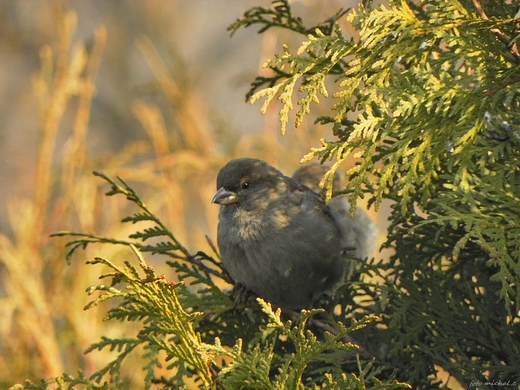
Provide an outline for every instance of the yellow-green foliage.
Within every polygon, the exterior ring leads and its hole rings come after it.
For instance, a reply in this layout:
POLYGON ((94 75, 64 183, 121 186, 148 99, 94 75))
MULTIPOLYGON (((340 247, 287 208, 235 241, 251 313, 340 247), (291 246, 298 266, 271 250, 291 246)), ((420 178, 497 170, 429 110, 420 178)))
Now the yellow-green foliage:
MULTIPOLYGON (((331 325, 319 337, 308 329, 311 318, 321 314, 323 310, 301 311, 294 326, 292 320, 282 320, 280 308, 275 313, 270 305, 259 299, 259 305, 237 307, 231 298, 216 285, 214 278, 231 281, 214 257, 201 251, 190 253, 154 214, 147 207, 135 191, 119 178, 119 183, 97 172, 112 186, 107 196, 122 195, 138 207, 139 211, 121 221, 145 227, 129 235, 129 240, 112 239, 84 233, 62 232, 52 235, 70 237, 68 258, 79 249, 98 243, 124 246, 132 250, 137 260, 125 260, 123 268, 101 257, 96 257, 87 264, 104 265, 109 269, 98 278, 107 282, 89 287, 87 293, 100 295, 84 307, 89 310, 112 300, 116 301, 105 317, 106 321, 119 321, 127 325, 126 337, 104 336, 86 350, 88 354, 104 350, 112 351, 114 358, 87 378, 81 370, 77 376, 64 375, 44 380, 40 385, 27 380, 23 385, 15 385, 12 389, 41 389, 77 386, 118 389, 129 385, 124 378, 124 367, 135 350, 141 351, 141 368, 146 373, 142 387, 149 388, 155 385, 176 389, 185 387, 190 377, 199 388, 231 388, 285 389, 318 388, 323 386, 362 389, 372 382, 372 389, 410 388, 390 378, 382 382, 374 376, 380 372, 369 364, 363 368, 355 356, 359 346, 350 341, 348 335, 367 326, 374 318, 366 315, 360 322, 352 319, 349 328, 341 322, 331 325), (175 270, 180 283, 169 281, 146 263, 143 254, 148 253, 170 257, 169 265, 175 270), (358 374, 345 372, 344 368, 348 361, 355 366, 358 374), (137 323, 132 334, 130 323, 137 323)), ((218 257, 215 247, 208 238, 210 246, 218 257)))
MULTIPOLYGON (((151 381, 152 372, 140 369, 147 364, 154 368, 153 376, 177 375, 177 371, 153 365, 155 353, 162 364, 168 356, 162 350, 144 351, 141 344, 135 346, 135 352, 125 356, 122 366, 113 363, 117 354, 109 347, 84 354, 102 334, 105 340, 131 340, 141 329, 141 323, 104 321, 106 311, 118 303, 89 307, 88 313, 83 311, 87 298, 84 288, 95 283, 100 274, 134 257, 127 244, 130 240, 147 256, 146 248, 140 245, 140 237, 128 238, 135 232, 133 224, 120 224, 121 219, 136 207, 123 197, 103 197, 107 183, 90 174, 97 169, 111 176, 119 175, 141 191, 152 211, 142 227, 146 235, 154 222, 152 215, 160 215, 164 225, 175 230, 175 236, 169 236, 165 247, 157 246, 161 254, 182 247, 182 256, 193 255, 192 260, 199 260, 196 250, 192 252, 186 248, 211 248, 204 237, 215 233, 217 208, 209 202, 213 194, 217 171, 228 159, 241 155, 255 155, 290 170, 296 167, 300 155, 314 143, 313 136, 305 134, 279 141, 269 136, 270 130, 242 135, 221 128, 218 133, 196 90, 185 90, 182 81, 190 76, 181 73, 173 75, 149 39, 141 37, 135 45, 155 76, 144 90, 158 98, 152 103, 145 98, 134 101, 132 107, 125 107, 124 115, 137 118, 144 130, 141 140, 126 142, 120 151, 103 154, 91 149, 90 118, 104 108, 92 101, 99 95, 96 75, 107 54, 104 50, 112 38, 102 25, 85 41, 74 39, 77 14, 55 7, 50 10, 42 7, 52 18, 49 28, 49 42, 41 47, 38 65, 32 70, 34 93, 39 105, 38 151, 35 167, 23 162, 28 171, 35 170, 34 196, 22 197, 12 191, 7 206, 10 232, 0 234, 1 321, 0 328, 0 388, 28 379, 26 387, 46 387, 38 382, 40 377, 57 378, 48 382, 48 386, 57 387, 76 383, 95 388, 91 375, 110 365, 113 370, 107 373, 131 388, 140 388, 151 381), (50 234, 64 229, 75 231, 88 241, 123 244, 90 247, 66 264, 67 240, 50 234), (85 266, 84 260, 101 256, 109 260, 102 271, 100 266, 85 266), (149 357, 146 362, 140 358, 142 354, 149 357)), ((226 315, 225 322, 231 326, 227 336, 212 327, 211 317, 197 324, 197 333, 206 326, 207 342, 214 342, 215 331, 229 345, 234 345, 237 337, 232 330, 243 325, 244 317, 234 317, 230 298, 221 292, 227 279, 212 281, 213 270, 201 281, 195 277, 200 270, 192 264, 170 258, 181 276, 200 282, 192 288, 177 287, 185 292, 182 302, 187 312, 216 306, 226 315)), ((174 282, 178 280, 175 270, 165 264, 164 257, 153 256, 147 260, 174 282)), ((251 339, 258 330, 258 326, 248 322, 245 327, 251 339)), ((175 358, 173 364, 183 365, 182 360, 175 358)), ((311 133, 320 134, 319 128, 311 133)), ((188 380, 186 386, 194 385, 188 380)))
MULTIPOLYGON (((42 143, 38 169, 43 171, 35 200, 12 209, 26 211, 14 224, 14 240, 2 235, 1 258, 6 267, 11 297, 26 300, 16 322, 44 357, 50 378, 41 383, 27 381, 16 389, 66 388, 75 385, 88 388, 165 387, 288 389, 438 388, 442 385, 441 370, 465 388, 479 382, 486 386, 516 386, 520 381, 519 311, 520 307, 520 116, 518 112, 519 52, 515 41, 519 33, 516 5, 504 2, 425 0, 421 2, 397 1, 375 8, 365 1, 346 16, 360 37, 347 40, 337 22, 347 14, 342 9, 324 23, 309 28, 292 12, 288 1, 276 0, 271 8, 255 7, 229 27, 232 32, 257 24, 261 32, 280 27, 303 36, 299 49, 284 45, 281 53, 265 63, 273 73, 256 77, 247 96, 253 100, 266 99, 262 111, 279 98, 281 130, 284 134, 297 96, 296 127, 302 126, 320 104, 326 103, 335 111, 316 120, 333 131, 302 160, 317 158, 334 162, 324 181, 332 196, 332 174, 349 159, 355 159, 345 190, 354 206, 362 195, 378 208, 383 200, 393 201, 386 247, 392 251, 390 258, 358 262, 353 280, 338 290, 335 298, 323 303, 329 312, 279 313, 261 300, 256 304, 236 303, 221 287, 229 280, 211 240, 192 239, 180 191, 196 185, 202 198, 210 198, 214 172, 234 151, 222 155, 213 150, 219 141, 193 125, 196 115, 148 40, 138 42, 170 104, 180 107, 183 135, 170 142, 161 110, 149 103, 139 102, 133 108, 150 138, 146 143, 136 144, 100 165, 90 158, 84 146, 92 84, 104 40, 103 29, 98 30, 90 51, 80 44, 69 56, 72 15, 66 16, 58 52, 42 49, 43 71, 37 84, 42 101, 42 143), (101 341, 91 344, 82 365, 88 368, 72 376, 58 372, 63 366, 54 318, 65 318, 73 324, 72 337, 89 334, 76 330, 85 318, 69 312, 81 300, 69 268, 52 266, 51 283, 43 276, 47 260, 62 261, 62 236, 68 237, 69 256, 84 248, 94 257, 88 272, 103 266, 108 270, 101 277, 107 284, 90 287, 88 292, 100 295, 86 307, 95 314, 108 310, 103 326, 93 314, 87 326, 100 326, 101 341), (79 97, 77 120, 64 160, 59 202, 51 201, 52 178, 49 154, 55 146, 56 127, 71 96, 79 97), (50 230, 49 214, 78 228, 56 234, 51 244, 32 232, 50 230), (156 257, 165 258, 178 279, 172 281, 148 264, 156 257), (103 202, 95 185, 111 186, 103 202), (101 354, 102 360, 91 370, 91 356, 101 354), (126 200, 138 210, 128 211, 117 199, 126 200), (89 167, 102 179, 84 176, 89 167), (39 323, 31 322, 31 313, 38 310, 39 323), (142 369, 142 376, 131 376, 128 370, 142 369), (114 331, 105 324, 121 323, 114 331), (59 306, 62 317, 50 312, 59 306), (75 305, 62 305, 65 298, 75 305)), ((6 344, 16 360, 26 358, 28 347, 6 344)), ((242 141, 243 155, 255 142, 242 141)), ((263 140, 266 151, 273 141, 263 140)))
POLYGON ((520 123, 518 90, 520 54, 516 41, 519 34, 517 5, 505 2, 423 0, 419 2, 397 0, 375 8, 365 1, 347 16, 360 35, 358 40, 347 40, 339 27, 305 28, 292 14, 287 1, 274 1, 277 16, 262 8, 236 22, 233 29, 258 23, 263 31, 271 27, 283 27, 308 36, 298 49, 283 47, 283 54, 265 63, 275 76, 257 78, 249 94, 252 100, 265 99, 263 110, 277 97, 283 104, 280 114, 282 134, 293 109, 292 98, 297 89, 304 97, 300 99, 295 126, 299 125, 310 109, 309 104, 330 97, 334 115, 317 119, 322 123, 332 123, 334 139, 322 141, 322 147, 313 149, 303 160, 317 157, 336 161, 328 177, 345 159, 355 157, 358 163, 348 171, 350 180, 345 189, 353 206, 360 195, 369 194, 369 202, 378 207, 383 198, 395 201, 386 247, 396 250, 389 263, 374 263, 378 273, 385 269, 385 285, 372 287, 374 304, 380 304, 383 311, 381 325, 389 329, 388 367, 400 367, 401 378, 417 386, 433 386, 436 366, 441 366, 466 387, 473 381, 507 380, 519 384, 518 343, 520 300, 520 123), (329 92, 323 79, 330 74, 337 75, 334 94, 329 92))

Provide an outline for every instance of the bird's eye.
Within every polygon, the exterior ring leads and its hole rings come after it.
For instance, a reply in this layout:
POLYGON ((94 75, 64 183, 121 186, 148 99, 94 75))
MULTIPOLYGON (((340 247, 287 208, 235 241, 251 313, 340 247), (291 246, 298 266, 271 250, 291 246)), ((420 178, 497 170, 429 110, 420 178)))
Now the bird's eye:
POLYGON ((248 182, 244 182, 243 184, 242 182, 241 188, 244 189, 248 189, 250 185, 250 183, 248 182))

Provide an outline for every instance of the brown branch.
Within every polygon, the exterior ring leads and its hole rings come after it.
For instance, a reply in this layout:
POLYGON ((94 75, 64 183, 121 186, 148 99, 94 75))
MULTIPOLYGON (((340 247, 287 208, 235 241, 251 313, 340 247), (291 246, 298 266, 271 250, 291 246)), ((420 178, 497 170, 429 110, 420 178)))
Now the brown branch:
MULTIPOLYGON (((516 43, 511 41, 504 32, 497 28, 492 28, 491 31, 498 39, 502 43, 504 44, 515 59, 515 62, 520 64, 520 52, 516 43)), ((489 20, 489 19, 482 7, 479 0, 473 0, 474 7, 477 13, 481 18, 485 20, 489 20)))
POLYGON ((203 261, 203 260, 195 256, 191 255, 190 255, 185 258, 182 259, 196 266, 200 269, 220 278, 221 279, 230 284, 234 284, 234 281, 233 281, 226 275, 206 265, 203 261))
POLYGON ((510 85, 515 84, 520 82, 520 77, 516 77, 507 80, 501 83, 497 86, 494 88, 487 91, 487 95, 491 96, 495 94, 499 91, 509 86, 510 85))

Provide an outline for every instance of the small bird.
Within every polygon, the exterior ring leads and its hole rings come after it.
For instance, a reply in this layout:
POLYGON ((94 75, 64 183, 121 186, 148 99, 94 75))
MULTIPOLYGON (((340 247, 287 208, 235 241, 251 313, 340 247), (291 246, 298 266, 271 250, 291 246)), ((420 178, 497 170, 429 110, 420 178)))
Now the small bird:
POLYGON ((218 241, 223 265, 236 283, 240 283, 259 296, 281 307, 292 309, 308 308, 323 292, 333 292, 336 286, 343 281, 347 261, 343 257, 342 232, 329 207, 325 204, 317 193, 290 177, 285 176, 278 170, 261 160, 249 158, 240 158, 229 161, 220 171, 217 178, 217 191, 211 201, 220 205, 218 232, 218 241))
MULTIPOLYGON (((377 236, 377 229, 375 224, 366 212, 358 207, 351 218, 350 213, 350 205, 345 195, 339 195, 333 197, 328 204, 334 219, 342 234, 342 247, 349 248, 354 248, 348 253, 358 259, 364 259, 371 255, 374 250, 377 236)), ((316 163, 312 163, 303 166, 296 170, 292 177, 297 181, 305 185, 317 193, 323 196, 324 190, 319 188, 319 182, 329 169, 327 166, 316 163)), ((336 170, 333 185, 333 191, 340 191, 343 187, 342 175, 336 170)))

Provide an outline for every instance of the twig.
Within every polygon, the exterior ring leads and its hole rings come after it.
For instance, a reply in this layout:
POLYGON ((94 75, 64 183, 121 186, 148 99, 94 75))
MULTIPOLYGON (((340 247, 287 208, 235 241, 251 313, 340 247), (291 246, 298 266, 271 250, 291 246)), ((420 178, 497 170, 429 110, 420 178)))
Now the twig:
POLYGON ((220 278, 228 283, 233 284, 234 284, 232 280, 224 274, 210 267, 203 263, 203 261, 195 256, 191 255, 188 255, 184 260, 196 266, 202 270, 220 278))
MULTIPOLYGON (((342 341, 346 343, 350 343, 354 345, 358 348, 358 352, 361 357, 365 359, 373 359, 374 357, 366 348, 361 345, 350 336, 349 335, 345 335, 341 337, 342 341)), ((338 335, 339 331, 329 324, 326 323, 315 318, 311 318, 309 323, 315 326, 336 336, 338 335)), ((285 312, 292 317, 297 320, 300 314, 295 311, 288 309, 284 309, 285 312)))
MULTIPOLYGON (((515 62, 520 64, 520 53, 518 48, 516 42, 511 43, 511 41, 504 32, 497 28, 492 28, 491 31, 499 40, 501 42, 504 44, 515 59, 515 62)), ((479 0, 473 0, 473 3, 478 15, 485 20, 489 20, 480 3, 479 0)))

